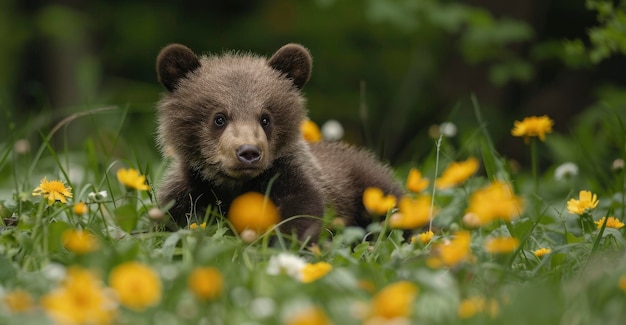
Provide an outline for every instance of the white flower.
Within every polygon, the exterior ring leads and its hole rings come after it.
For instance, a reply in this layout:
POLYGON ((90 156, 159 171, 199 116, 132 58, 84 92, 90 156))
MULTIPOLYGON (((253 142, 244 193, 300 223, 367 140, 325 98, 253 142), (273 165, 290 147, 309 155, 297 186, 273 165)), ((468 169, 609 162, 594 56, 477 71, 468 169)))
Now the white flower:
POLYGON ((26 139, 21 139, 17 141, 16 141, 14 145, 14 151, 18 154, 25 154, 29 152, 31 148, 30 142, 26 139))
POLYGON ((624 168, 625 164, 624 160, 622 159, 617 159, 613 161, 612 165, 612 169, 615 171, 620 171, 624 168))
POLYGON ((61 264, 55 263, 51 263, 44 266, 41 271, 46 279, 56 282, 60 281, 66 277, 66 268, 61 264))
POLYGON ((101 201, 107 198, 108 196, 108 195, 107 191, 102 191, 98 192, 92 192, 88 194, 88 198, 93 201, 97 201, 95 202, 101 201))
POLYGON ((479 217, 475 213, 469 212, 464 215, 462 219, 465 226, 472 228, 481 226, 481 221, 479 217))
POLYGON ((344 130, 340 122, 332 119, 325 122, 322 126, 321 130, 324 140, 331 141, 337 141, 343 138, 344 134, 344 130))
POLYGON ((164 216, 164 215, 163 211, 158 208, 154 207, 152 207, 148 212, 148 214, 149 218, 155 220, 159 220, 163 218, 164 216))
POLYGON ((444 122, 439 125, 439 133, 445 137, 450 138, 454 137, 457 133, 457 128, 455 124, 451 122, 444 122))
POLYGON ((306 264, 305 260, 297 256, 287 253, 282 253, 271 257, 267 269, 267 273, 271 275, 276 275, 285 274, 297 279, 300 277, 301 270, 303 269, 306 264))
POLYGON ((273 299, 268 297, 260 297, 253 299, 250 305, 249 309, 253 315, 260 319, 267 318, 274 315, 276 309, 276 305, 273 299))
POLYGON ((571 162, 565 162, 556 168, 555 171, 554 176, 557 181, 560 180, 567 179, 577 175, 578 173, 578 167, 575 163, 571 162))

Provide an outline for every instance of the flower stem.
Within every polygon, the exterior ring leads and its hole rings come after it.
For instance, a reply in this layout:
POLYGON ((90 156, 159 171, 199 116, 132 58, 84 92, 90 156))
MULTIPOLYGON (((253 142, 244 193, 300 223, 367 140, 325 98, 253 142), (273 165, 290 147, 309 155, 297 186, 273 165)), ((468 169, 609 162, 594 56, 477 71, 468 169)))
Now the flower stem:
POLYGON ((534 187, 533 189, 536 196, 538 196, 539 181, 538 178, 538 170, 537 143, 536 145, 537 141, 534 137, 531 140, 531 159, 532 175, 534 183, 534 187))

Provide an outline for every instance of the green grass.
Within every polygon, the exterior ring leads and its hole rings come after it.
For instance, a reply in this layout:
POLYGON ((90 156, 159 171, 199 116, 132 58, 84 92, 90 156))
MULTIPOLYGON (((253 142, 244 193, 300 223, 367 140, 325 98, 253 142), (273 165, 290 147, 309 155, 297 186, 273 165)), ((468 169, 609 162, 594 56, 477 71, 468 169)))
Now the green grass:
MULTIPOLYGON (((39 324, 50 321, 41 301, 60 286, 63 275, 72 265, 92 270, 103 287, 110 286, 109 273, 128 260, 142 262, 158 275, 162 292, 156 304, 139 311, 116 304, 114 324, 281 324, 315 305, 335 324, 361 324, 378 292, 390 284, 407 280, 420 291, 410 305, 408 319, 396 324, 532 324, 620 324, 626 322, 626 292, 618 286, 621 277, 626 276, 624 229, 583 229, 578 215, 568 213, 565 202, 578 196, 580 189, 597 193, 600 204, 587 215, 594 220, 610 215, 625 221, 624 169, 612 169, 612 160, 625 158, 624 112, 599 106, 584 113, 569 126, 571 134, 548 133, 546 141, 526 146, 530 164, 512 163, 498 152, 488 128, 489 118, 482 115, 475 100, 476 122, 474 128, 460 131, 455 142, 445 138, 434 140, 432 154, 421 161, 397 167, 399 178, 405 178, 409 167, 418 166, 431 183, 427 193, 439 209, 432 223, 435 236, 429 245, 406 243, 400 230, 389 229, 388 224, 375 221, 366 229, 334 226, 332 234, 325 232, 317 253, 283 235, 270 232, 248 244, 230 230, 227 220, 213 212, 197 218, 207 221, 208 227, 171 232, 161 231, 148 212, 156 206, 154 188, 162 176, 163 164, 146 153, 136 134, 127 135, 128 109, 96 110, 70 116, 51 131, 40 133, 41 146, 21 153, 13 150, 19 136, 0 143, 0 217, 0 297, 0 324, 39 324), (463 220, 470 196, 496 178, 509 182, 525 203, 521 215, 510 222, 499 221, 479 228, 470 228, 472 258, 451 268, 431 268, 426 264, 438 245, 452 239, 455 232, 466 228, 463 220), (316 281, 307 284, 287 275, 268 274, 269 261, 283 252, 298 256, 308 263, 327 262, 333 269, 316 281), (194 267, 213 266, 223 274, 223 292, 210 302, 194 298, 186 281, 194 267), (469 156, 479 157, 482 167, 476 175, 453 189, 432 191, 432 183, 450 161, 463 160, 469 156), (49 206, 43 198, 30 194, 42 178, 63 180, 74 195, 66 204, 57 202, 49 206), (100 243, 99 250, 77 255, 61 243, 64 231, 79 228, 92 232, 100 243), (151 191, 128 190, 118 182, 114 171, 121 167, 132 167, 147 175, 151 191), (485 240, 495 235, 510 235, 518 239, 521 245, 510 254, 488 254, 483 247, 485 240), (460 302, 473 296, 495 302, 497 311, 486 308, 468 319, 458 316, 460 302), (5 299, 18 289, 26 291, 32 300, 29 309, 21 313, 8 307, 5 299), (556 181, 554 168, 567 160, 578 164, 579 174, 556 181), (91 132, 76 145, 70 138, 74 127, 91 127, 91 132), (73 213, 73 203, 86 201, 90 211, 81 217, 73 213), (539 259, 532 252, 542 247, 551 248, 551 253, 539 259), (107 198, 89 196, 102 190, 107 192, 107 198), (589 133, 590 125, 603 132, 589 133)), ((153 130, 144 130, 146 141, 151 146, 153 130)), ((389 300, 392 309, 400 303, 389 300)))

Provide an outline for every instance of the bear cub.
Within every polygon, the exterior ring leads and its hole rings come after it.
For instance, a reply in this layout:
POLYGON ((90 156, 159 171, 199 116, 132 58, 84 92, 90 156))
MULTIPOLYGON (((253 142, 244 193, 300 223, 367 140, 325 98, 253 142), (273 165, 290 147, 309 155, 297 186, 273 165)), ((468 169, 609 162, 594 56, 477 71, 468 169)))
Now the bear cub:
POLYGON ((370 152, 339 142, 306 143, 301 134, 300 126, 306 117, 305 99, 300 91, 311 75, 312 59, 308 50, 299 44, 286 44, 268 59, 251 54, 230 52, 219 55, 199 56, 183 45, 171 44, 162 49, 158 56, 156 65, 159 82, 167 89, 158 103, 158 144, 163 154, 172 160, 158 189, 158 201, 161 206, 173 204, 169 212, 178 225, 183 227, 202 218, 208 207, 226 214, 230 204, 237 196, 250 191, 265 193, 271 183, 269 196, 279 210, 282 220, 295 216, 314 216, 319 218, 301 217, 282 224, 280 231, 289 234, 296 233, 300 240, 316 241, 321 231, 323 212, 327 206, 348 225, 366 226, 371 222, 362 203, 362 194, 366 187, 374 186, 399 198, 403 193, 401 186, 394 181, 392 170, 380 163, 370 152))

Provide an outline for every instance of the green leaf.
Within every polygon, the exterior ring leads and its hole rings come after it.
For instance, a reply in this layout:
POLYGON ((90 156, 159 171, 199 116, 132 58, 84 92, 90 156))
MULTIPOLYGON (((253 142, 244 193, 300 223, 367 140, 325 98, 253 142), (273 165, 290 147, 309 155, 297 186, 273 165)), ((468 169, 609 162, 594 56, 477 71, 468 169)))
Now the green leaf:
POLYGON ((64 231, 71 228, 71 226, 64 222, 53 222, 48 227, 48 249, 50 253, 52 253, 60 251, 62 247, 62 235, 64 231))
POLYGON ((551 255, 551 267, 554 268, 558 267, 563 265, 567 259, 567 254, 561 253, 555 253, 551 255))
POLYGON ((135 206, 131 204, 127 204, 114 209, 115 218, 117 225, 122 229, 127 232, 132 231, 136 226, 138 222, 138 215, 137 210, 135 206))
POLYGON ((0 283, 6 283, 16 278, 16 272, 13 266, 13 264, 11 260, 4 256, 0 256, 0 283))
POLYGON ((522 238, 524 238, 529 232, 533 230, 534 226, 533 221, 529 219, 526 219, 522 221, 517 223, 513 226, 513 228, 515 233, 515 237, 522 238))
POLYGON ((569 244, 580 243, 584 243, 585 241, 584 237, 577 237, 572 234, 573 233, 568 232, 566 235, 567 243, 569 244))

